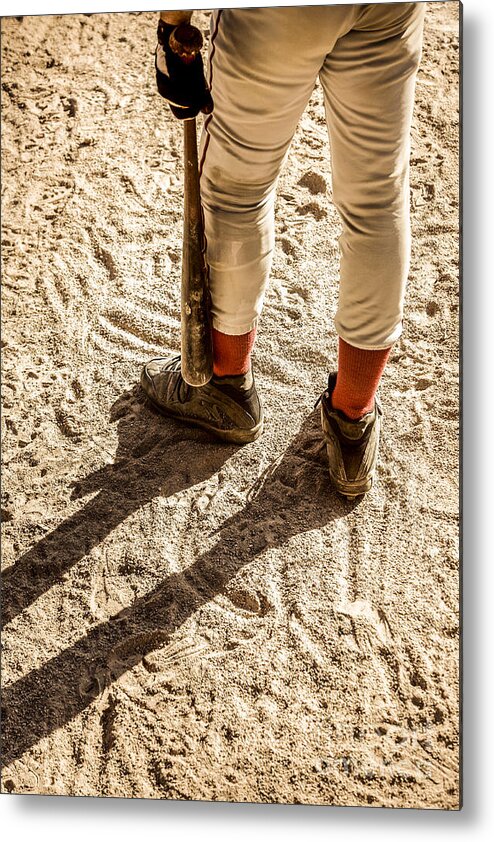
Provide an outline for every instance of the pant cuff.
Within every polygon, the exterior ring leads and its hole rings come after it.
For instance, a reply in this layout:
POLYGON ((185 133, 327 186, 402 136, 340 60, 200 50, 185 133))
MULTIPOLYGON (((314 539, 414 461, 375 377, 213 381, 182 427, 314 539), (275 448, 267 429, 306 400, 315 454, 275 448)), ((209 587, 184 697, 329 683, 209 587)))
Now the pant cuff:
POLYGON ((348 344, 360 350, 374 350, 379 351, 388 349, 398 340, 402 333, 402 325, 400 324, 399 326, 380 342, 372 343, 361 341, 357 337, 355 340, 354 336, 343 331, 337 329, 337 335, 348 344))
POLYGON ((239 326, 237 325, 233 326, 220 321, 213 317, 212 322, 212 327, 224 334, 237 336, 249 333, 252 329, 257 327, 258 323, 258 317, 256 317, 251 321, 239 326))

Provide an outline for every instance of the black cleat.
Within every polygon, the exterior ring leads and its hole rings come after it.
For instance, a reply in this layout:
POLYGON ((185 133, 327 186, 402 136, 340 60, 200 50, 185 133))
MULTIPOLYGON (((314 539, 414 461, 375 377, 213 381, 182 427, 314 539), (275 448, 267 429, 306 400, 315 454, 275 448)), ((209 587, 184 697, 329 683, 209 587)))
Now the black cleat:
POLYGON ((144 365, 141 376, 141 386, 148 398, 159 411, 184 423, 206 429, 219 439, 240 444, 255 441, 263 432, 263 410, 254 382, 252 374, 222 377, 213 376, 210 382, 200 387, 189 386, 181 376, 181 357, 161 358, 154 359, 144 365))
POLYGON ((382 414, 382 409, 377 394, 373 410, 358 420, 349 419, 344 413, 332 407, 331 396, 336 384, 336 372, 328 376, 328 388, 321 396, 321 423, 327 447, 330 479, 338 492, 350 499, 363 495, 371 489, 378 457, 379 440, 382 414))

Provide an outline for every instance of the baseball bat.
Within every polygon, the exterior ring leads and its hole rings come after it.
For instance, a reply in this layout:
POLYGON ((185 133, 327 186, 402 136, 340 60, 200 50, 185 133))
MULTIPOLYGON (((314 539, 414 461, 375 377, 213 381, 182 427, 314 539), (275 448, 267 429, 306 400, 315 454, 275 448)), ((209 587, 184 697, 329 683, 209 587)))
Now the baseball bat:
POLYGON ((181 372, 184 379, 189 385, 196 386, 204 385, 211 379, 213 372, 212 332, 208 275, 205 253, 205 243, 201 202, 198 163, 196 128, 196 119, 184 119, 184 216, 183 239, 181 295, 181 372))
MULTIPOLYGON (((213 359, 210 297, 205 250, 205 242, 199 178, 196 127, 196 118, 184 119, 184 215, 181 292, 181 371, 183 379, 191 386, 202 386, 211 379, 213 372, 213 359)), ((196 27, 182 23, 171 33, 169 43, 172 50, 185 65, 193 61, 202 48, 202 35, 196 27)))

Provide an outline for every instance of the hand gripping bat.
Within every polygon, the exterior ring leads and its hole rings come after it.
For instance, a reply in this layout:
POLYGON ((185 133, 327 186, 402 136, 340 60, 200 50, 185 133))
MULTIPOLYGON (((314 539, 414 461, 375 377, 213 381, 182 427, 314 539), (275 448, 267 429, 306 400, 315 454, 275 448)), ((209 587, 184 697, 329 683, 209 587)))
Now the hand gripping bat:
MULTIPOLYGON (((196 118, 183 120, 184 132, 184 215, 181 292, 181 372, 184 379, 189 385, 198 386, 206 384, 212 378, 213 368, 212 335, 208 273, 205 254, 205 242, 200 192, 196 129, 196 118)), ((195 28, 183 24, 175 32, 177 37, 170 39, 170 46, 185 62, 190 61, 200 49, 202 40, 198 43, 195 28)))

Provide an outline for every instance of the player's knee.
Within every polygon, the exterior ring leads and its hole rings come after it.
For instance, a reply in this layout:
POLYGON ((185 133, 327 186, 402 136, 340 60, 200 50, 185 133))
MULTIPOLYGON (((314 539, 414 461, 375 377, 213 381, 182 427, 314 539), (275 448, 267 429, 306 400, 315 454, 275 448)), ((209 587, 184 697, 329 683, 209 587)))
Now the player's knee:
POLYGON ((269 205, 272 201, 274 193, 274 180, 270 177, 262 177, 254 165, 242 172, 216 165, 210 167, 204 166, 201 176, 201 193, 203 204, 211 210, 222 210, 226 212, 256 212, 269 205))
POLYGON ((382 178, 378 184, 373 185, 367 184, 364 188, 360 185, 352 190, 347 188, 344 195, 334 194, 334 202, 341 218, 344 230, 348 234, 367 238, 392 236, 398 236, 407 224, 409 213, 409 200, 407 178, 382 178))

